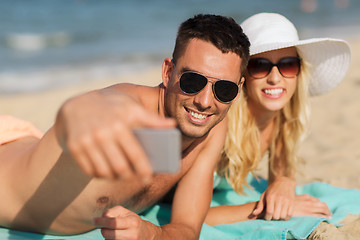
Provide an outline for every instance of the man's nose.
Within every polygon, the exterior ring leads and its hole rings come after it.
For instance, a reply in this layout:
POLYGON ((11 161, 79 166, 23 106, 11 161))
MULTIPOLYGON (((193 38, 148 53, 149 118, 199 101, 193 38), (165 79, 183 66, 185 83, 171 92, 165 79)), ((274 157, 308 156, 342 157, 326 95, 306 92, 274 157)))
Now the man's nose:
POLYGON ((201 110, 210 109, 215 99, 215 97, 212 88, 212 83, 210 82, 208 82, 206 86, 200 92, 194 96, 194 102, 201 110))

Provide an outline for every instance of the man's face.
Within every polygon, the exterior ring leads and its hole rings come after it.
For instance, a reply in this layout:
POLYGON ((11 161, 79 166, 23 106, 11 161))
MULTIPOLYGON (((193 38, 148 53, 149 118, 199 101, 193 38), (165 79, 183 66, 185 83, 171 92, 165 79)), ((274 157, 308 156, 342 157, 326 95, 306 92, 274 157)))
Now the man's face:
POLYGON ((213 84, 209 81, 205 87, 198 93, 191 95, 185 93, 180 89, 179 82, 179 78, 183 72, 190 71, 196 72, 208 76, 208 79, 215 83, 218 79, 228 80, 233 82, 239 84, 241 76, 240 70, 241 62, 241 58, 234 53, 223 53, 210 43, 197 39, 192 39, 189 43, 183 55, 176 61, 176 66, 170 63, 165 64, 166 61, 170 61, 170 59, 165 60, 164 64, 168 74, 163 75, 163 80, 165 88, 165 110, 168 115, 176 119, 179 128, 183 135, 192 138, 199 138, 205 135, 217 124, 225 117, 229 108, 231 103, 223 103, 216 99, 213 90, 213 84))

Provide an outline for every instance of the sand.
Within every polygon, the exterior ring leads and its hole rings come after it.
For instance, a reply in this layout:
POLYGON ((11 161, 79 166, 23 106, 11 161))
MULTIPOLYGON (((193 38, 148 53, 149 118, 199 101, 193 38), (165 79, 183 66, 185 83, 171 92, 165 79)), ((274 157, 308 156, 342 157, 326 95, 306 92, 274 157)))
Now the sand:
MULTIPOLYGON (((317 181, 326 182, 339 187, 360 189, 360 179, 359 175, 360 163, 360 121, 360 38, 348 39, 352 50, 352 61, 349 71, 341 84, 332 92, 322 96, 312 98, 312 118, 311 133, 301 147, 301 155, 304 159, 304 164, 302 168, 303 175, 298 175, 297 180, 299 184, 317 181)), ((72 96, 91 90, 122 82, 133 82, 153 86, 159 84, 161 80, 161 62, 158 68, 127 75, 115 79, 102 80, 41 92, 4 96, 0 96, 0 113, 12 115, 30 121, 41 130, 45 132, 53 123, 58 109, 65 100, 72 96)), ((337 229, 333 225, 322 223, 308 239, 359 239, 360 221, 360 216, 348 216, 345 226, 337 229)))
POLYGON ((356 240, 360 239, 360 215, 353 215, 349 214, 344 220, 340 222, 344 226, 336 227, 331 224, 329 224, 325 222, 320 223, 318 227, 312 232, 308 238, 310 240, 356 240))
MULTIPOLYGON (((359 175, 360 165, 360 137, 358 136, 360 132, 360 78, 360 39, 349 40, 352 52, 352 60, 349 71, 343 82, 332 92, 323 96, 317 97, 312 99, 312 120, 311 133, 302 146, 301 152, 305 162, 303 169, 303 175, 297 178, 299 183, 306 183, 314 181, 326 182, 339 187, 360 189, 360 179, 359 175)), ((360 215, 349 215, 341 222, 344 226, 336 228, 334 225, 323 222, 315 229, 308 239, 315 240, 353 240, 360 239, 360 215)))
POLYGON ((352 53, 352 59, 350 68, 342 83, 335 89, 331 92, 322 96, 312 98, 312 104, 311 131, 309 136, 305 141, 301 148, 301 154, 304 159, 305 163, 303 171, 304 175, 299 177, 299 182, 311 182, 315 180, 326 182, 341 187, 356 188, 360 189, 360 180, 359 176, 360 164, 360 127, 360 70, 359 66, 360 62, 360 39, 353 39, 349 41, 352 53))

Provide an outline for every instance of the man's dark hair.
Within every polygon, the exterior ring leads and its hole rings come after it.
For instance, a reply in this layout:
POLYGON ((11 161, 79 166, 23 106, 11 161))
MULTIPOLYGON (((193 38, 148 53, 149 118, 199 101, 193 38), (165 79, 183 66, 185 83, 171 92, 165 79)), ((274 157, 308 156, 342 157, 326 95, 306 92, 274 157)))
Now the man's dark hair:
POLYGON ((239 24, 237 24, 233 18, 209 14, 198 14, 182 23, 178 30, 173 56, 174 63, 183 54, 188 44, 191 39, 199 39, 211 43, 224 53, 233 52, 240 56, 242 60, 241 73, 245 70, 249 59, 249 51, 250 43, 239 24))

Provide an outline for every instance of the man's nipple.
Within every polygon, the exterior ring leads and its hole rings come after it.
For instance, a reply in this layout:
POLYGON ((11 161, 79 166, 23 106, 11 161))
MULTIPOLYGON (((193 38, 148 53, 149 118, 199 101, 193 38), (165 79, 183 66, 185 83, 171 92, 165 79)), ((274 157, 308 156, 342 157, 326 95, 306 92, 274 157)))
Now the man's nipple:
POLYGON ((100 197, 97 201, 97 204, 100 205, 108 204, 109 200, 109 197, 105 196, 102 196, 104 197, 100 197))

